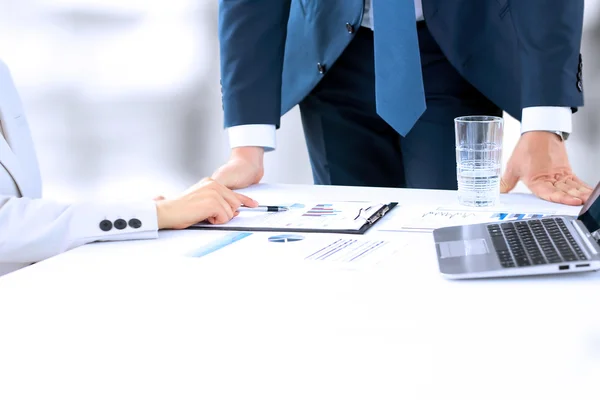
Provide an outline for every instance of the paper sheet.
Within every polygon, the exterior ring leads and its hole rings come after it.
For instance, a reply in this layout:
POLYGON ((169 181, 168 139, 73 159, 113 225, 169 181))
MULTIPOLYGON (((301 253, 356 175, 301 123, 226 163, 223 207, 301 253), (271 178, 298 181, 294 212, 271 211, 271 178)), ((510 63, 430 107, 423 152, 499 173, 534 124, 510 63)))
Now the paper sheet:
POLYGON ((324 262, 338 264, 355 265, 376 265, 393 261, 396 253, 407 245, 404 241, 389 241, 376 238, 369 239, 352 235, 320 234, 310 234, 255 232, 230 232, 215 240, 188 253, 188 256, 197 258, 210 256, 217 257, 222 263, 228 257, 234 258, 243 256, 246 261, 256 257, 261 259, 313 262, 320 263, 324 262))
POLYGON ((417 231, 430 232, 435 229, 443 227, 472 224, 491 222, 498 222, 523 220, 548 216, 555 215, 555 212, 551 210, 522 210, 517 212, 498 209, 488 209, 429 207, 410 206, 397 207, 394 213, 389 214, 376 225, 376 230, 381 231, 417 231))
POLYGON ((195 225, 207 229, 220 229, 224 227, 251 228, 291 229, 332 230, 359 230, 365 224, 366 220, 379 210, 384 204, 369 202, 322 202, 309 204, 276 204, 280 206, 288 207, 289 211, 277 212, 266 212, 240 208, 240 214, 225 225, 213 225, 206 223, 195 225))

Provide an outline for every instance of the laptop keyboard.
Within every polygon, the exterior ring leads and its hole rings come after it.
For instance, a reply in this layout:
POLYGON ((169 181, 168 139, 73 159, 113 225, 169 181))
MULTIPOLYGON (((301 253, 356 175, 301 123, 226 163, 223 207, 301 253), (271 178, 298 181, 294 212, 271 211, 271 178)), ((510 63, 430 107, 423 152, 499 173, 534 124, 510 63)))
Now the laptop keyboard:
POLYGON ((507 268, 516 267, 523 267, 581 260, 587 260, 586 256, 569 231, 563 219, 559 218, 544 218, 487 225, 487 228, 502 266, 507 268))

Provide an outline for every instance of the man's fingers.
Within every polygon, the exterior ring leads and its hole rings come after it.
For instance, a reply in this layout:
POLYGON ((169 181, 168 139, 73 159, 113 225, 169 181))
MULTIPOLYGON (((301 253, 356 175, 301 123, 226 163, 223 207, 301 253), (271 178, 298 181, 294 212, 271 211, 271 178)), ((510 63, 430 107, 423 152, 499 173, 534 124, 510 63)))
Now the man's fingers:
POLYGON ((500 185, 500 193, 502 193, 504 194, 509 192, 513 189, 505 182, 504 178, 501 178, 500 185))
POLYGON ((234 184, 232 177, 232 172, 231 172, 228 164, 226 164, 216 170, 211 177, 211 179, 229 188, 233 188, 234 184))
POLYGON ((584 188, 590 192, 590 193, 595 189, 577 177, 575 176, 573 176, 573 177, 568 180, 571 181, 572 181, 579 185, 580 188, 584 188))
POLYGON ((591 193, 593 189, 586 184, 577 178, 575 176, 574 178, 570 178, 566 179, 562 182, 571 188, 577 189, 579 191, 583 193, 591 193))
POLYGON ((512 156, 508 163, 505 171, 500 181, 500 193, 507 193, 514 189, 519 180, 519 176, 515 172, 512 166, 513 162, 512 161, 512 156))
POLYGON ((262 166, 249 162, 243 159, 232 159, 219 168, 213 173, 212 178, 223 185, 232 190, 242 189, 259 182, 263 175, 263 171, 262 166))
POLYGON ((503 193, 507 193, 514 189, 518 181, 518 177, 508 173, 505 173, 500 182, 500 192, 503 193))
POLYGON ((586 188, 581 188, 577 186, 570 185, 562 181, 554 182, 554 186, 561 191, 566 193, 573 197, 578 198, 583 202, 589 197, 590 193, 586 188))
POLYGON ((547 181, 543 181, 530 186, 530 190, 536 195, 541 198, 545 200, 557 203, 574 206, 579 206, 583 204, 583 200, 578 197, 575 197, 565 192, 554 186, 552 182, 547 181))
POLYGON ((219 183, 231 190, 242 189, 250 185, 249 183, 245 183, 246 179, 247 172, 239 166, 230 162, 221 167, 213 174, 212 178, 219 183))

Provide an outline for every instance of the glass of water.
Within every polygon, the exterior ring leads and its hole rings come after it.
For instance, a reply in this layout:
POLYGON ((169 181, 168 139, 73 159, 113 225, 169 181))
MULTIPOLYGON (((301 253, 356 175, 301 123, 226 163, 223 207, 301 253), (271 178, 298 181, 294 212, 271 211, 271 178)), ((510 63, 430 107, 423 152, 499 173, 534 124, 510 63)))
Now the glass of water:
POLYGON ((484 116, 466 116, 455 118, 457 173, 459 203, 466 206, 485 207, 497 205, 499 201, 503 135, 503 121, 502 117, 484 116))

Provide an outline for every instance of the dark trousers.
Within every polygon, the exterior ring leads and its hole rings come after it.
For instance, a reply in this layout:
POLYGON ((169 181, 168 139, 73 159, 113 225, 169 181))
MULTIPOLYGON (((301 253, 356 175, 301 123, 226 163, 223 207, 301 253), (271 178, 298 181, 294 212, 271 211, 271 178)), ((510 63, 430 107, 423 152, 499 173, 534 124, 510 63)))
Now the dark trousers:
POLYGON ((502 116, 502 111, 465 80, 448 61, 429 32, 424 22, 419 22, 418 32, 427 109, 406 137, 400 135, 376 114, 374 64, 373 33, 370 29, 362 28, 341 56, 329 69, 319 84, 299 105, 314 178, 315 184, 334 185, 422 188, 427 189, 457 189, 454 125, 454 117, 466 115, 485 115, 502 116))

